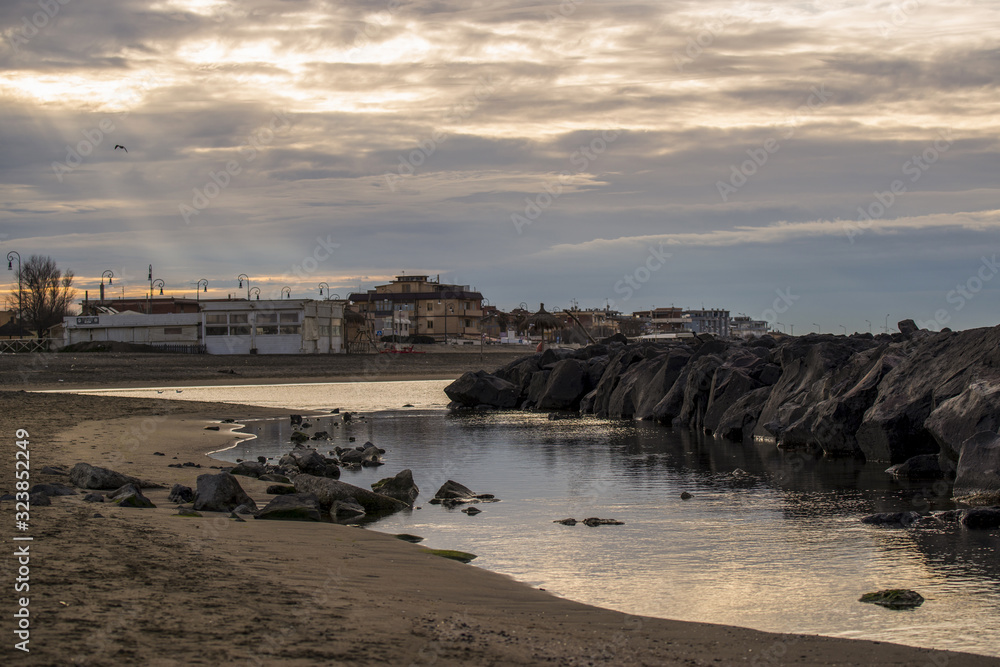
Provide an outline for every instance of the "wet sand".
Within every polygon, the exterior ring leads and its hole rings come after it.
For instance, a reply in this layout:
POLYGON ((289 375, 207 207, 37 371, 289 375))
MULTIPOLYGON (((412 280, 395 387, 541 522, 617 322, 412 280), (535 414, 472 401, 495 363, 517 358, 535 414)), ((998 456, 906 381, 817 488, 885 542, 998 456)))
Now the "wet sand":
MULTIPOLYGON (((236 439, 224 424, 219 432, 203 430, 215 419, 272 416, 275 410, 242 406, 86 396, 1 392, 2 454, 7 462, 14 460, 13 432, 20 427, 30 432, 32 483, 68 480, 39 472, 42 466, 89 462, 165 485, 145 492, 157 509, 131 509, 82 501, 82 495, 54 498, 52 505, 31 510, 31 653, 13 651, 11 614, 3 614, 4 664, 480 665, 1000 665, 1000 659, 919 649, 884 643, 768 633, 732 627, 631 616, 565 600, 491 572, 424 553, 422 548, 373 531, 331 524, 247 520, 241 523, 211 512, 200 518, 179 517, 167 497, 169 486, 178 482, 195 488, 197 476, 221 464, 204 453, 230 445, 236 439), (167 464, 190 461, 203 468, 169 468, 167 464)), ((10 557, 2 559, 6 609, 12 609, 14 566, 10 557)), ((269 499, 264 482, 240 477, 239 481, 261 506, 269 499)), ((12 464, 3 466, 0 490, 13 490, 12 464)), ((4 521, 12 521, 13 503, 0 503, 4 521)))

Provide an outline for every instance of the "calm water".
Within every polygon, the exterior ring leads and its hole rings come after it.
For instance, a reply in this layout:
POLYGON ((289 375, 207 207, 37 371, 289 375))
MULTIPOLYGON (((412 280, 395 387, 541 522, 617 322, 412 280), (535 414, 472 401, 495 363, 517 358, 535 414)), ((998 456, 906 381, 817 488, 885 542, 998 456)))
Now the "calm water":
MULTIPOLYGON (((369 524, 370 530, 422 534, 425 546, 459 549, 479 554, 476 564, 569 598, 622 611, 669 618, 739 625, 765 630, 876 639, 928 647, 1000 655, 1000 531, 970 531, 949 527, 902 530, 861 525, 858 516, 875 511, 952 508, 951 503, 923 486, 889 481, 881 464, 818 460, 795 453, 783 453, 766 443, 746 446, 703 438, 651 424, 594 420, 550 421, 543 415, 508 413, 449 415, 444 409, 443 381, 198 388, 93 392, 232 402, 286 407, 292 410, 340 408, 364 412, 354 423, 338 426, 339 418, 311 419, 315 429, 330 431, 333 440, 320 451, 369 439, 387 450, 385 467, 344 473, 342 480, 362 486, 410 467, 421 490, 417 509, 369 524), (484 512, 473 517, 426 502, 446 479, 454 479, 479 492, 496 494, 503 502, 479 505, 484 512), (862 593, 883 588, 912 588, 928 599, 921 608, 902 612, 856 602, 862 593), (621 519, 623 526, 569 527, 552 523, 554 519, 593 517, 621 519), (679 499, 684 490, 694 495, 689 501, 679 499), (737 467, 749 475, 733 477, 737 467)), ((247 431, 256 437, 215 455, 225 460, 281 455, 290 449, 288 419, 247 422, 247 431)))

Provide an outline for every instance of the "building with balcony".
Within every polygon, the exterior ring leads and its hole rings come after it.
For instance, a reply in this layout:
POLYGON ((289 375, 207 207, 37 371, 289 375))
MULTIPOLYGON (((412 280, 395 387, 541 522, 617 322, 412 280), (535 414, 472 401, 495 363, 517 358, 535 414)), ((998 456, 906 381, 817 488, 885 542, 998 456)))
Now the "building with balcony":
POLYGON ((443 342, 462 339, 479 339, 481 332, 482 305, 483 295, 466 285, 441 284, 440 279, 432 280, 426 275, 400 275, 390 282, 363 293, 351 293, 348 298, 369 321, 374 332, 382 331, 382 337, 396 335, 428 336, 443 342), (406 333, 399 333, 404 325, 406 333))
POLYGON ((682 313, 690 319, 690 330, 696 334, 708 333, 720 337, 728 338, 730 335, 730 314, 728 310, 716 309, 699 309, 697 310, 688 310, 682 313))
POLYGON ((749 316, 741 315, 732 318, 730 324, 731 337, 736 338, 741 338, 745 339, 757 337, 770 333, 769 325, 767 321, 763 320, 753 320, 749 316))

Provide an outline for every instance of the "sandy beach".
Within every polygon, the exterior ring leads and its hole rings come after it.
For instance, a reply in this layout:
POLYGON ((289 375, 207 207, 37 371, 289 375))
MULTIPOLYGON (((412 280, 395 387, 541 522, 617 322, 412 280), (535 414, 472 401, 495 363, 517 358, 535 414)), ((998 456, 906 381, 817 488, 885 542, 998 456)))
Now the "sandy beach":
MULTIPOLYGON (((30 433, 31 483, 68 481, 65 476, 41 473, 41 467, 88 462, 163 485, 146 491, 156 509, 131 509, 83 501, 83 495, 54 498, 51 506, 31 509, 30 654, 14 650, 11 614, 3 614, 4 664, 46 664, 451 665, 1000 665, 1000 659, 919 649, 886 643, 767 633, 739 628, 632 616, 561 599, 501 575, 425 553, 421 547, 372 530, 328 524, 228 519, 226 515, 207 513, 201 518, 180 517, 166 496, 174 482, 196 487, 196 477, 224 464, 205 455, 235 442, 229 424, 214 432, 204 427, 223 418, 244 419, 285 413, 269 409, 219 404, 1 391, 3 428, 1 492, 13 491, 14 432, 22 428, 30 433), (170 468, 167 464, 191 461, 202 468, 170 468)), ((240 484, 262 507, 269 499, 266 482, 240 477, 240 484)), ((15 605, 10 586, 18 565, 8 556, 2 560, 6 610, 15 605)), ((13 502, 1 503, 5 523, 13 524, 13 502)), ((43 371, 28 383, 44 387, 51 371, 43 371)))

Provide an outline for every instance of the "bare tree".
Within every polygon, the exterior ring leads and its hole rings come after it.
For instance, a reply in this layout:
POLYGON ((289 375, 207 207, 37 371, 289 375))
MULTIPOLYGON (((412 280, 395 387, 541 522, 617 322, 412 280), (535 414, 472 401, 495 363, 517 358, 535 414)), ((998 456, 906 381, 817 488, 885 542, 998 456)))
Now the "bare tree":
POLYGON ((50 328, 62 322, 63 318, 68 314, 76 293, 72 286, 74 275, 72 271, 62 272, 50 256, 33 255, 21 266, 20 279, 20 291, 16 285, 12 290, 12 299, 18 302, 18 309, 27 327, 36 330, 39 338, 43 337, 50 328))

